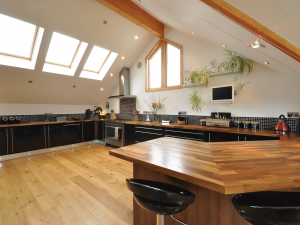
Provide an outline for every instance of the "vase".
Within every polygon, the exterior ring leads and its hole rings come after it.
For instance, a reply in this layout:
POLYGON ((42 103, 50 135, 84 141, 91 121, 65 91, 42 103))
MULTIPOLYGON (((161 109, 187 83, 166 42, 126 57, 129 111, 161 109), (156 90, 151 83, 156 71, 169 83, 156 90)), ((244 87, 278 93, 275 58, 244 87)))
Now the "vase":
POLYGON ((153 113, 153 122, 158 122, 158 118, 157 113, 153 113))

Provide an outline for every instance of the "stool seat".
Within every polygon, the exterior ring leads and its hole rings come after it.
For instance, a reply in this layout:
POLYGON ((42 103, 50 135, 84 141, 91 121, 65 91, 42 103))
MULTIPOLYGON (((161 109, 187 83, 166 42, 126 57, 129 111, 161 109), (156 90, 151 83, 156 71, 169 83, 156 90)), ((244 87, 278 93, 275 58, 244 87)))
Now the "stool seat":
POLYGON ((279 225, 293 225, 300 224, 300 192, 273 192, 270 191, 266 192, 260 192, 240 194, 236 196, 231 200, 236 209, 242 217, 252 224, 255 225, 270 225, 274 224, 279 225))

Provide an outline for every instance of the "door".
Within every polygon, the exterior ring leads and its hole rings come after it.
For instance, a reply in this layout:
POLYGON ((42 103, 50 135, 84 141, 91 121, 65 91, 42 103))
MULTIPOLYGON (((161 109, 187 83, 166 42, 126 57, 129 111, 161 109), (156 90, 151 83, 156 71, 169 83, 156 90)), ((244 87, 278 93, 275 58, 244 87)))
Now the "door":
POLYGON ((46 136, 47 132, 46 131, 47 125, 33 125, 35 126, 30 126, 30 134, 31 132, 30 139, 30 150, 37 150, 47 148, 46 141, 46 136))
POLYGON ((105 122, 99 121, 98 124, 98 140, 103 141, 105 141, 105 122))
POLYGON ((8 128, 4 127, 5 128, 0 128, 0 155, 7 155, 8 153, 8 128))
POLYGON ((105 125, 105 138, 106 144, 110 144, 115 146, 122 147, 123 145, 123 125, 122 123, 115 123, 107 122, 105 125))
POLYGON ((82 134, 81 123, 71 123, 69 124, 63 124, 62 127, 62 145, 69 145, 79 143, 82 141, 82 134))
POLYGON ((18 127, 8 128, 11 133, 11 152, 12 154, 25 152, 30 151, 30 137, 31 135, 30 130, 30 126, 22 126, 18 127))
POLYGON ((47 128, 48 139, 47 146, 49 147, 53 147, 62 146, 64 143, 62 137, 62 124, 50 124, 52 125, 47 125, 48 130, 47 128))
POLYGON ((83 133, 83 141, 91 141, 95 139, 95 130, 94 132, 95 127, 94 125, 94 121, 90 122, 86 122, 82 123, 83 129, 82 127, 83 133))

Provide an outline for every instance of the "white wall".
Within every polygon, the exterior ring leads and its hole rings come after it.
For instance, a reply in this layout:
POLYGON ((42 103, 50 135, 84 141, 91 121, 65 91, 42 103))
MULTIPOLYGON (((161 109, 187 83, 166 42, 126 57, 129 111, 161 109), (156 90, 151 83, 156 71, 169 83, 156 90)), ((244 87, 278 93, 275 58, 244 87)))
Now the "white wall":
MULTIPOLYGON (((201 113, 194 112, 187 102, 189 95, 194 90, 190 88, 145 93, 145 57, 153 47, 159 38, 154 37, 140 55, 130 69, 131 71, 131 95, 137 95, 137 110, 142 111, 150 111, 142 100, 150 95, 165 97, 169 97, 165 103, 165 109, 159 112, 162 114, 176 114, 180 111, 186 111, 190 115, 210 115, 211 111, 218 112, 231 112, 233 116, 273 117, 277 117, 281 114, 285 114, 289 111, 300 112, 300 106, 299 90, 300 78, 296 78, 287 73, 283 74, 272 69, 272 64, 267 66, 257 63, 254 66, 253 72, 248 76, 244 75, 241 82, 251 82, 245 86, 244 89, 235 99, 235 103, 230 104, 211 103, 211 87, 232 84, 234 75, 229 75, 210 78, 209 88, 201 87, 197 89, 206 93, 202 95, 205 101, 205 105, 201 113), (143 66, 139 70, 136 66, 138 62, 142 62, 143 66)), ((216 59, 219 63, 225 58, 222 46, 215 46, 192 36, 173 29, 167 32, 165 37, 183 46, 183 59, 184 68, 190 70, 199 69, 203 66, 210 66, 211 59, 216 59)), ((254 51, 250 47, 248 51, 254 51)))

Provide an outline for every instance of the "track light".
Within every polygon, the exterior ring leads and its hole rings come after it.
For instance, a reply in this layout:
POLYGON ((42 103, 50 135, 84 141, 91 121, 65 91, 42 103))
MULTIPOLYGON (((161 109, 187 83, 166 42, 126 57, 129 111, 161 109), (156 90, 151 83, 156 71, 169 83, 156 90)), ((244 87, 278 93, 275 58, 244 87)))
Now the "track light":
POLYGON ((255 39, 255 41, 253 41, 250 45, 250 47, 256 49, 256 48, 265 47, 265 46, 261 44, 261 40, 264 40, 262 39, 255 39))

